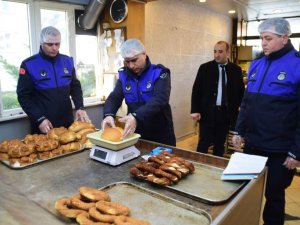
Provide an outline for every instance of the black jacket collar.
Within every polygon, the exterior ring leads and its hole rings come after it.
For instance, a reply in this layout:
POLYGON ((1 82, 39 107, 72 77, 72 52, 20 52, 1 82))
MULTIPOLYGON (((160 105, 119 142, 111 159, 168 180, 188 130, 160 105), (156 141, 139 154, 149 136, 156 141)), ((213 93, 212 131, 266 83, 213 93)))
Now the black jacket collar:
POLYGON ((281 49, 275 52, 270 53, 268 56, 266 56, 268 60, 278 59, 279 58, 286 54, 292 50, 294 50, 293 44, 292 46, 290 39, 287 44, 281 49))
POLYGON ((39 53, 42 57, 43 58, 47 60, 52 61, 54 62, 59 54, 59 53, 54 57, 49 56, 45 54, 40 45, 40 48, 39 53))

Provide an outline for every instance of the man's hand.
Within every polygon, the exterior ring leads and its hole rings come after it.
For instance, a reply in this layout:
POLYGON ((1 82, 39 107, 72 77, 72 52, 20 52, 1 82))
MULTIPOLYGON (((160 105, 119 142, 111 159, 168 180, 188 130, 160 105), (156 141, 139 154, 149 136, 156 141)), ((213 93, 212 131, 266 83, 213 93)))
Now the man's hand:
POLYGON ((232 140, 233 146, 238 149, 241 149, 243 141, 243 138, 239 135, 233 135, 232 140))
POLYGON ((288 156, 283 164, 286 168, 290 170, 295 169, 295 168, 300 166, 300 161, 297 160, 292 158, 293 157, 288 156))
POLYGON ((91 122, 91 121, 88 116, 85 110, 80 109, 76 111, 75 115, 75 119, 76 121, 79 120, 77 121, 87 122, 91 122))
POLYGON ((108 116, 104 118, 102 122, 101 127, 102 131, 107 127, 113 127, 115 126, 115 122, 113 117, 112 116, 108 116))
POLYGON ((128 135, 133 134, 136 128, 137 124, 135 117, 132 115, 130 114, 124 117, 119 119, 119 122, 124 123, 125 123, 124 131, 123 134, 123 138, 126 138, 128 135))
POLYGON ((39 128, 41 132, 46 134, 47 132, 48 134, 49 130, 53 128, 52 124, 48 119, 44 119, 40 125, 39 124, 39 128))
POLYGON ((200 121, 201 118, 201 114, 199 113, 194 113, 190 114, 191 118, 196 121, 200 121))

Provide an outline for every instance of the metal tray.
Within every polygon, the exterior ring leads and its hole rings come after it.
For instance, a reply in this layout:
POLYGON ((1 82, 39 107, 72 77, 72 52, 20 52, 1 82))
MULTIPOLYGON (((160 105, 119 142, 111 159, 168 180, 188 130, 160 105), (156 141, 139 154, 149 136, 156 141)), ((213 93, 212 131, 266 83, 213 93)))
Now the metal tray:
POLYGON ((131 209, 131 216, 135 218, 146 220, 151 223, 151 225, 195 225, 193 224, 202 225, 207 225, 211 224, 212 220, 211 216, 206 212, 198 208, 193 207, 187 204, 149 190, 135 185, 130 183, 124 182, 116 182, 100 189, 108 192, 111 197, 112 201, 120 202, 125 205, 131 209))
POLYGON ((221 180, 223 169, 199 163, 193 162, 195 169, 194 173, 187 176, 182 179, 176 184, 168 186, 161 186, 169 190, 190 198, 209 204, 213 205, 217 205, 222 204, 229 200, 236 193, 246 184, 246 181, 225 181, 221 180))
POLYGON ((45 162, 51 161, 51 160, 63 157, 74 154, 80 152, 84 151, 85 147, 82 148, 82 149, 75 151, 67 153, 52 157, 48 159, 42 160, 37 159, 37 161, 29 164, 27 164, 23 166, 22 166, 18 164, 16 166, 14 165, 10 165, 9 161, 5 160, 0 160, 2 163, 11 169, 15 169, 16 170, 28 168, 45 162))
POLYGON ((124 139, 124 140, 117 142, 113 142, 105 140, 101 138, 102 131, 99 131, 88 134, 87 133, 87 138, 94 144, 99 146, 102 147, 113 150, 118 150, 123 149, 130 146, 134 145, 138 140, 141 137, 140 134, 134 133, 129 136, 129 137, 124 139))
POLYGON ((222 204, 227 201, 239 190, 246 184, 246 181, 225 181, 221 180, 223 169, 218 168, 199 163, 193 162, 195 167, 195 172, 187 176, 175 185, 165 187, 168 189, 206 203, 211 204, 222 204))

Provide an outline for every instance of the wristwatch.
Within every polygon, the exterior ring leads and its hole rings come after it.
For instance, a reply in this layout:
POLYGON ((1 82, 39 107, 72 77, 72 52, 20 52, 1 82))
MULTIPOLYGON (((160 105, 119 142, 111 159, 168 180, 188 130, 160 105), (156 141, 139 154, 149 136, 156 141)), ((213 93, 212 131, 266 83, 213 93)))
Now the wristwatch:
POLYGON ((115 0, 111 3, 110 10, 110 15, 112 20, 116 23, 120 23, 125 20, 126 17, 128 13, 128 9, 127 4, 125 0, 115 0))

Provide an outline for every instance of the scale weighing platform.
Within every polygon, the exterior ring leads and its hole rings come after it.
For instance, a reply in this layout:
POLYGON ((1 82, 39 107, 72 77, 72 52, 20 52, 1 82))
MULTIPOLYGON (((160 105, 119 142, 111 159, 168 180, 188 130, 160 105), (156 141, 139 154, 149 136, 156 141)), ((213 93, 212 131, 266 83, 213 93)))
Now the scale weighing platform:
POLYGON ((112 150, 98 146, 99 145, 93 145, 93 146, 90 152, 90 158, 91 158, 98 161, 115 166, 119 165, 125 162, 135 158, 139 156, 140 155, 140 151, 134 146, 130 146, 123 149, 117 150, 112 150))

